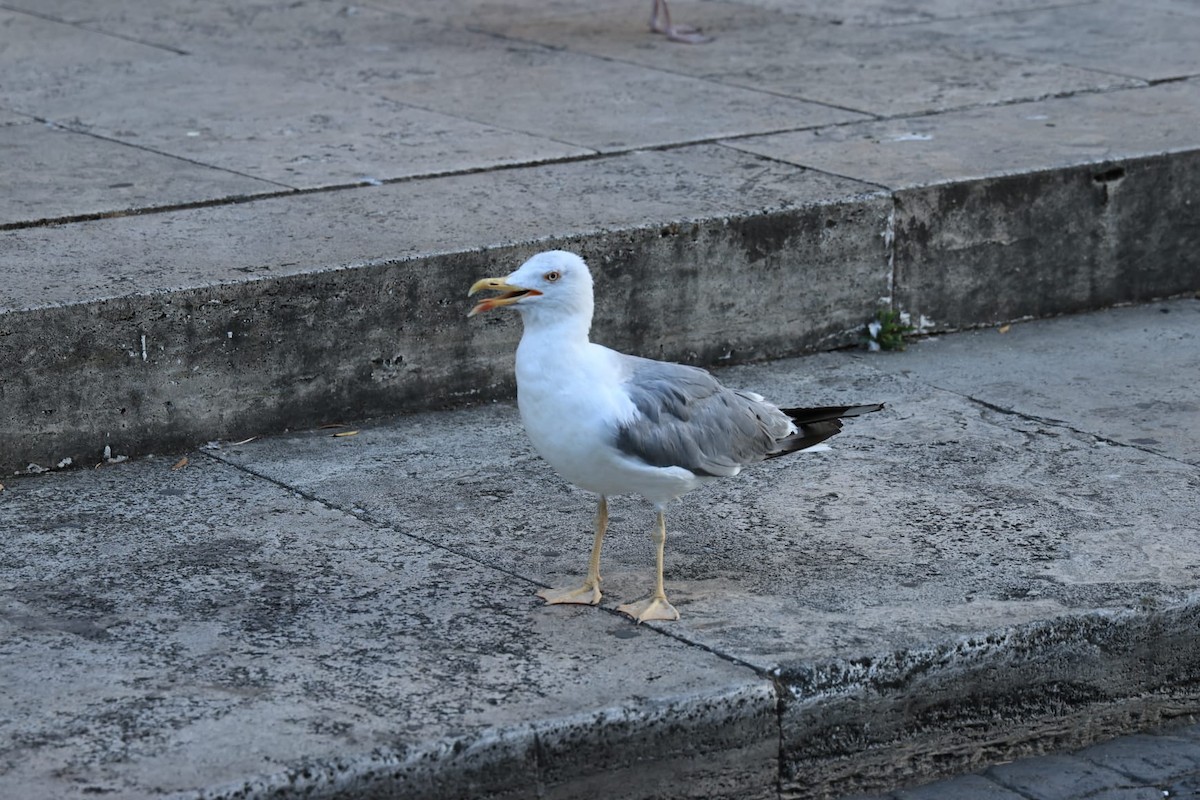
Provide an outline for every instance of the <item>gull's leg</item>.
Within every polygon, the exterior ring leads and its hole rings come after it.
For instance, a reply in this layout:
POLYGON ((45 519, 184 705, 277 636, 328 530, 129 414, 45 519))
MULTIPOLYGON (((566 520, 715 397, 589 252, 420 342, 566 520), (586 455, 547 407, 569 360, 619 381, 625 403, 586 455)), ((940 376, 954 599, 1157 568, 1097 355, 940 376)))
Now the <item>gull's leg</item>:
POLYGON ((608 517, 606 496, 600 495, 596 518, 594 543, 584 584, 576 589, 543 589, 536 594, 550 604, 582 604, 595 605, 599 603, 602 595, 600 589, 601 578, 599 573, 602 542, 606 531, 608 517))
POLYGON ((679 613, 668 601, 665 594, 663 575, 666 532, 664 511, 658 510, 657 525, 653 535, 657 550, 657 564, 656 585, 654 595, 649 599, 619 606, 618 610, 634 618, 639 622, 650 620, 674 621, 679 619, 679 613))
POLYGON ((653 0, 650 28, 653 32, 664 34, 669 40, 691 44, 708 43, 712 38, 705 36, 696 29, 689 26, 673 26, 671 22, 667 4, 667 0, 653 0))

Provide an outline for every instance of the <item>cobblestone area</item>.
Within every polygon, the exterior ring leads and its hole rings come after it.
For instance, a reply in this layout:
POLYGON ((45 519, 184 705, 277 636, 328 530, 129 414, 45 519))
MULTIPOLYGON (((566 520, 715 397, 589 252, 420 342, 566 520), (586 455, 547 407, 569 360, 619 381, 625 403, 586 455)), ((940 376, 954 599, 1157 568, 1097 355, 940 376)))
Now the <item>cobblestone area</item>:
POLYGON ((854 796, 845 800, 1165 800, 1195 800, 1200 797, 1200 725, 1123 737, 1070 753, 1024 759, 997 765, 976 773, 882 794, 854 796))

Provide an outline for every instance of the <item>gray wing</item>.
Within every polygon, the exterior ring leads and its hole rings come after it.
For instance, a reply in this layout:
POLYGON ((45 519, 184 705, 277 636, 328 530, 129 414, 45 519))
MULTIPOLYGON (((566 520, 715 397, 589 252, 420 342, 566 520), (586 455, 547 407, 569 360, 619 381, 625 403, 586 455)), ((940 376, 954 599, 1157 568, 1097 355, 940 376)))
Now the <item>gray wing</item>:
POLYGON ((736 474, 741 466, 763 460, 779 450, 779 442, 795 430, 786 414, 754 394, 725 388, 708 372, 698 368, 623 355, 628 372, 624 388, 641 414, 640 418, 618 429, 616 443, 619 450, 654 466, 680 466, 700 475, 725 476, 736 474))

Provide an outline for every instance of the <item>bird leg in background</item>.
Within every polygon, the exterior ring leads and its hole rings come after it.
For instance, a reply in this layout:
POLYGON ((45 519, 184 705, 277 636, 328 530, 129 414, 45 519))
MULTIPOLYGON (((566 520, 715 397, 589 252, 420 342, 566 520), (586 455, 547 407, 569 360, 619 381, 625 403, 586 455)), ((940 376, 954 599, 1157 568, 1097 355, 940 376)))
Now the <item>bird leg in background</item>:
POLYGON ((666 0, 653 0, 652 12, 650 27, 653 32, 666 35, 669 40, 692 44, 706 43, 711 41, 711 37, 707 37, 694 28, 687 26, 676 26, 672 25, 666 0))
POLYGON ((666 533, 664 512, 660 510, 657 517, 657 526, 653 534, 657 550, 657 563, 656 586, 654 594, 650 599, 619 606, 618 611, 627 614, 641 622, 649 620, 675 621, 679 619, 679 613, 668 601, 665 594, 663 576, 666 533))
POLYGON ((606 497, 601 494, 598 506, 595 527, 595 536, 586 579, 581 587, 574 589, 544 589, 536 593, 549 604, 580 604, 597 605, 601 599, 600 585, 601 581, 599 572, 602 542, 607 528, 608 517, 606 497))

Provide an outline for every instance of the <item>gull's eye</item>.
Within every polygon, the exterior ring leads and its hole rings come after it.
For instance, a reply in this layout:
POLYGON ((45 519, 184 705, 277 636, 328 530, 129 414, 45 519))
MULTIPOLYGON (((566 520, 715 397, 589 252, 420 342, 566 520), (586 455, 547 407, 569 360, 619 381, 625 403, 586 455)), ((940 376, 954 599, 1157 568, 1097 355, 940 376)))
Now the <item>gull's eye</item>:
POLYGON ((561 276, 559 272, 555 271, 552 271, 547 273, 543 276, 546 281, 551 282, 555 282, 559 280, 561 276))

